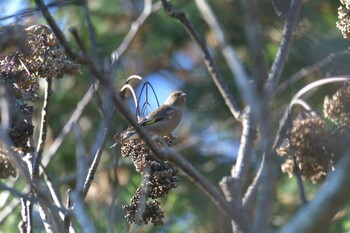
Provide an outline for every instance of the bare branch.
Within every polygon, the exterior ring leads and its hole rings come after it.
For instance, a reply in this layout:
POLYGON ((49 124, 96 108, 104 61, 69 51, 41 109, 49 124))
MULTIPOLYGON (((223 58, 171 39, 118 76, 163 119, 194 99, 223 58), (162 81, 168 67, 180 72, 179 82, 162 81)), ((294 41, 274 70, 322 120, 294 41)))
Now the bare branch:
POLYGON ((335 214, 339 211, 344 208, 344 204, 350 201, 350 186, 348 185, 350 182, 350 161, 349 150, 348 150, 338 162, 334 173, 330 174, 326 182, 309 204, 304 207, 285 225, 284 225, 280 231, 282 233, 299 233, 316 232, 320 233, 327 232, 330 224, 335 214))
POLYGON ((82 232, 87 233, 93 233, 97 232, 94 228, 94 227, 89 218, 87 214, 83 200, 80 195, 81 195, 81 193, 76 191, 72 191, 70 194, 71 199, 73 203, 75 203, 73 208, 72 211, 77 220, 82 228, 82 232))
POLYGON ((257 133, 256 128, 256 122, 249 108, 246 112, 243 118, 242 127, 243 127, 240 146, 237 159, 235 166, 232 167, 231 174, 232 177, 238 179, 239 183, 239 189, 242 193, 242 188, 245 184, 247 176, 248 169, 250 164, 254 146, 254 142, 257 133))
POLYGON ((84 180, 86 172, 88 167, 87 160, 86 152, 84 142, 81 133, 80 127, 79 127, 77 123, 73 124, 73 130, 76 140, 76 167, 77 165, 76 172, 76 185, 75 190, 79 192, 82 192, 84 185, 84 180))
POLYGON ((302 78, 314 72, 319 70, 323 67, 332 62, 338 57, 343 56, 350 55, 350 48, 346 48, 346 49, 327 55, 326 57, 311 65, 303 68, 291 76, 283 82, 277 87, 276 94, 280 93, 287 89, 290 85, 296 82, 302 78))
POLYGON ((32 175, 33 179, 39 179, 39 168, 40 166, 43 153, 47 135, 49 114, 50 103, 52 92, 52 78, 47 76, 46 80, 47 84, 45 92, 45 96, 41 115, 42 117, 38 143, 36 156, 35 157, 33 161, 33 166, 32 175))
POLYGON ((144 7, 142 12, 135 22, 133 22, 129 31, 126 36, 125 36, 123 41, 115 51, 113 51, 111 55, 112 59, 112 68, 116 63, 120 56, 125 52, 132 42, 142 26, 155 9, 159 8, 159 3, 154 6, 152 4, 152 0, 144 0, 144 7))
POLYGON ((239 121, 242 113, 240 108, 231 93, 226 83, 219 72, 215 63, 211 55, 205 42, 202 37, 198 34, 192 25, 184 12, 175 11, 170 3, 166 0, 162 0, 163 5, 166 12, 172 17, 180 21, 186 30, 189 35, 197 44, 203 52, 205 56, 205 64, 209 73, 211 76, 215 84, 222 96, 228 108, 233 116, 239 121))
POLYGON ((73 113, 63 128, 59 135, 58 135, 45 155, 42 161, 43 166, 46 167, 49 163, 51 159, 56 153, 58 149, 61 145, 63 141, 70 131, 71 129, 73 124, 77 122, 86 106, 90 101, 98 89, 99 85, 97 81, 96 83, 92 84, 84 96, 77 105, 73 113))
POLYGON ((250 52, 250 55, 252 62, 251 70, 253 79, 256 80, 257 88, 259 91, 263 90, 264 85, 267 78, 264 55, 263 52, 264 51, 263 47, 264 43, 263 32, 263 28, 260 21, 258 17, 259 16, 258 11, 257 0, 239 0, 240 5, 242 12, 245 34, 250 52))
POLYGON ((98 45, 96 39, 96 35, 95 31, 91 18, 87 0, 83 0, 82 3, 83 8, 84 12, 86 18, 89 31, 89 37, 92 48, 94 55, 97 55, 98 51, 98 45))
POLYGON ((52 29, 60 43, 64 48, 67 54, 70 58, 74 60, 78 60, 80 58, 79 57, 75 52, 74 54, 73 50, 68 42, 65 37, 63 33, 58 26, 56 22, 51 15, 47 7, 42 0, 35 0, 36 4, 41 10, 43 14, 43 15, 52 29))
POLYGON ((269 100, 273 95, 279 82, 281 75, 288 57, 293 39, 293 32, 296 26, 300 9, 302 4, 302 0, 292 0, 292 2, 285 22, 282 40, 281 40, 279 48, 274 61, 270 70, 268 80, 265 87, 265 93, 269 100))

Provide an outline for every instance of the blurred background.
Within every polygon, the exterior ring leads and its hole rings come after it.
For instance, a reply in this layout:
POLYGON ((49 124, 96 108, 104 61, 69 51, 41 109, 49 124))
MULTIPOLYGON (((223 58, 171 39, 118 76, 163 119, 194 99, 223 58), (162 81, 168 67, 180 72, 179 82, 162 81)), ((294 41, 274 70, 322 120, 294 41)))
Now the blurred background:
MULTIPOLYGON (((241 127, 233 118, 209 75, 203 62, 203 55, 201 51, 178 22, 168 16, 160 6, 140 28, 132 43, 118 60, 115 82, 115 89, 119 89, 130 75, 140 75, 154 87, 160 103, 164 102, 168 95, 175 90, 182 90, 187 93, 186 111, 182 122, 174 134, 177 138, 174 147, 216 186, 224 175, 229 175, 236 158, 241 136, 241 127)), ((99 169, 87 197, 88 211, 95 226, 101 233, 106 231, 111 211, 115 211, 115 232, 202 232, 230 232, 231 224, 216 208, 210 200, 180 172, 180 185, 161 200, 165 216, 164 227, 154 227, 150 224, 130 227, 124 219, 125 214, 120 205, 127 204, 142 180, 140 175, 136 173, 130 158, 119 158, 117 168, 114 164, 120 152, 108 147, 114 143, 113 134, 124 130, 129 126, 117 111, 112 121, 113 129, 103 153, 99 169), (118 185, 113 187, 113 172, 117 172, 118 185), (112 200, 116 201, 114 210, 110 208, 112 200), (116 200, 111 197, 114 191, 117 196, 116 200)), ((292 49, 281 80, 284 84, 278 90, 270 106, 276 131, 286 105, 300 88, 311 82, 322 78, 349 74, 349 41, 343 39, 340 31, 336 28, 337 12, 340 2, 332 0, 305 0, 302 7, 292 49)), ((97 56, 104 58, 98 61, 109 65, 112 53, 122 43, 132 24, 142 12, 145 3, 140 0, 88 0, 88 7, 96 35, 97 56)), ((51 111, 47 149, 59 134, 76 107, 94 80, 83 67, 80 75, 54 80, 53 87, 54 91, 51 111)), ((249 74, 253 75, 254 58, 250 53, 245 34, 242 12, 239 2, 235 0, 208 1, 224 30, 228 44, 233 45, 249 74)), ((283 21, 277 16, 270 0, 260 0, 258 4, 258 16, 263 34, 258 38, 264 58, 261 72, 267 74, 276 54, 283 30, 283 21)), ((91 52, 94 46, 90 43, 88 26, 82 1, 74 0, 63 0, 59 1, 45 1, 59 26, 71 42, 73 47, 77 47, 68 30, 75 26, 91 52)), ((72 132, 64 141, 47 168, 48 173, 63 196, 68 188, 75 186, 75 146, 76 140, 72 132)), ((180 0, 172 2, 175 8, 186 11, 195 28, 205 39, 222 75, 241 106, 245 104, 240 96, 231 73, 218 50, 216 41, 206 25, 194 1, 180 0)), ((271 225, 277 228, 285 223, 301 205, 299 198, 296 181, 281 173, 276 183, 276 197, 271 225)), ((0 5, 0 26, 15 24, 29 25, 46 23, 40 12, 36 10, 34 1, 26 0, 1 0, 0 5)), ((99 107, 98 97, 94 97, 88 104, 79 120, 86 148, 90 150, 95 138, 97 127, 103 115, 99 107)), ((328 85, 319 89, 307 98, 307 102, 317 111, 322 111, 323 96, 332 94, 340 85, 328 85)), ((13 226, 19 222, 20 215, 19 205, 12 214, 0 219, 0 229, 4 232, 15 232, 13 226)), ((350 214, 344 210, 336 218, 330 232, 344 232, 350 228, 350 214)), ((37 139, 43 95, 43 89, 38 94, 39 100, 35 104, 35 137, 37 139)), ((249 182, 253 178, 262 156, 258 139, 251 169, 251 176, 249 182)), ((305 181, 306 192, 309 198, 313 196, 318 186, 305 181)), ((1 202, 3 191, 0 195, 0 212, 4 211, 8 202, 1 202)), ((148 112, 157 108, 157 102, 153 98, 148 112)), ((23 186, 22 182, 7 180, 19 188, 23 186)), ((130 109, 135 108, 130 101, 130 109)))

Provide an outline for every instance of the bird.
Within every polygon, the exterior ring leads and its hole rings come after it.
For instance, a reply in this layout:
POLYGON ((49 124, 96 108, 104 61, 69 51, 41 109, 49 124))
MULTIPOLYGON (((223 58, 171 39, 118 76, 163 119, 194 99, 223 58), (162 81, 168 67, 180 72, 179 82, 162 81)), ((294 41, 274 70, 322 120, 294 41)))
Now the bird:
MULTIPOLYGON (((146 129, 151 133, 161 136, 164 136, 172 133, 177 127, 181 121, 185 104, 186 94, 181 91, 176 91, 171 93, 165 102, 159 107, 144 118, 138 124, 146 129)), ((123 132, 118 136, 117 143, 112 146, 113 147, 119 142, 131 140, 139 139, 139 136, 132 126, 129 126, 128 129, 123 132)))

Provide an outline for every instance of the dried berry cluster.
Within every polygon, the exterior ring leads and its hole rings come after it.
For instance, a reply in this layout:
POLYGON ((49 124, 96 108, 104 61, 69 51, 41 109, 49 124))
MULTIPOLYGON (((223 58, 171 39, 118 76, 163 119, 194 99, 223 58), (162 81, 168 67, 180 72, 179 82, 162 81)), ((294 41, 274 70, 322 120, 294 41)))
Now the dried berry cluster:
MULTIPOLYGON (((163 225, 164 212, 160 209, 158 201, 147 202, 147 198, 155 199, 163 196, 178 185, 177 170, 171 163, 161 161, 155 158, 152 152, 142 140, 137 139, 135 140, 130 140, 122 142, 122 147, 121 149, 123 157, 131 157, 137 172, 141 174, 143 178, 141 185, 137 190, 136 195, 131 200, 131 204, 122 206, 127 213, 126 218, 129 223, 135 223, 140 224, 143 222, 147 224, 150 220, 155 225, 163 225), (136 216, 141 210, 142 216, 136 216)), ((171 134, 163 137, 164 140, 170 147, 175 139, 171 134)), ((161 147, 162 143, 156 143, 157 146, 161 147)))
POLYGON ((136 195, 131 199, 131 203, 128 205, 123 205, 123 208, 127 213, 125 217, 126 218, 128 223, 134 223, 139 224, 143 223, 148 224, 149 220, 150 221, 152 222, 154 226, 161 225, 163 225, 164 212, 162 210, 159 206, 161 202, 155 201, 157 200, 146 202, 145 200, 146 192, 143 191, 141 187, 139 187, 136 192, 136 195), (142 212, 142 215, 137 215, 142 212))
POLYGON ((336 23, 336 25, 340 31, 341 31, 344 38, 349 38, 350 36, 350 1, 348 0, 340 0, 340 2, 345 6, 340 6, 338 9, 338 19, 339 19, 336 23))
MULTIPOLYGON (((60 78, 65 74, 76 74, 79 70, 79 66, 71 62, 66 56, 63 49, 59 45, 55 36, 47 26, 41 25, 26 27, 18 25, 13 25, 0 28, 0 36, 1 34, 0 46, 2 52, 0 55, 0 85, 3 85, 7 91, 7 101, 10 107, 10 111, 11 125, 9 131, 9 135, 14 145, 14 150, 24 155, 34 150, 28 144, 29 139, 33 134, 34 127, 32 123, 33 111, 33 107, 28 104, 28 101, 37 101, 37 92, 39 88, 38 78, 60 78)), ((0 177, 5 178, 10 174, 14 174, 13 170, 6 158, 6 149, 0 147, 0 166, 7 169, 0 169, 0 177)))
POLYGON ((337 125, 338 129, 333 132, 325 127, 325 122, 322 118, 313 116, 306 117, 302 119, 297 119, 293 121, 293 125, 285 145, 277 149, 277 153, 283 156, 288 156, 289 159, 282 165, 282 171, 289 174, 291 176, 295 175, 296 171, 299 171, 303 178, 307 178, 314 182, 319 182, 325 178, 329 170, 333 168, 334 163, 338 160, 348 145, 347 134, 349 133, 350 123, 349 119, 350 113, 350 86, 347 84, 340 89, 330 98, 326 97, 324 101, 324 116, 332 121, 337 125))
POLYGON ((340 89, 330 98, 326 97, 324 101, 324 113, 325 117, 329 119, 337 125, 341 127, 343 129, 349 129, 350 127, 350 85, 345 85, 344 87, 340 89))

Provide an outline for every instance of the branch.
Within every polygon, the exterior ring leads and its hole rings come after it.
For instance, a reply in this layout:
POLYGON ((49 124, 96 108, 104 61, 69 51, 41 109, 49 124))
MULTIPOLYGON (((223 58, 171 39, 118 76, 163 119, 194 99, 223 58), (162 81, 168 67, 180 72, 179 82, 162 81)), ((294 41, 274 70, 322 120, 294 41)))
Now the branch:
POLYGON ((87 214, 87 209, 86 211, 85 206, 83 200, 80 195, 81 195, 81 193, 76 191, 72 191, 71 193, 70 191, 70 198, 75 205, 74 206, 72 210, 73 213, 79 223, 82 228, 82 232, 87 233, 93 233, 97 232, 94 228, 94 227, 89 218, 87 214))
POLYGON ((257 123, 253 117, 252 112, 248 108, 243 118, 242 125, 243 128, 240 145, 236 163, 232 168, 231 172, 231 176, 239 180, 239 186, 240 192, 242 192, 242 188, 245 184, 246 179, 248 170, 250 164, 254 146, 254 141, 256 138, 257 130, 256 132, 257 123))
POLYGON ((77 122, 87 104, 89 103, 93 96, 96 92, 98 90, 99 86, 98 82, 94 83, 93 83, 78 104, 73 113, 65 125, 60 133, 52 144, 50 148, 45 155, 42 161, 43 167, 47 167, 49 163, 52 158, 56 153, 58 149, 61 145, 63 141, 70 131, 72 127, 73 124, 77 122))
POLYGON ((21 192, 14 188, 8 186, 2 182, 0 182, 0 190, 9 192, 10 193, 14 196, 16 196, 20 198, 23 198, 25 200, 33 199, 28 193, 28 192, 25 193, 21 192))
POLYGON ((92 48, 94 55, 97 55, 98 51, 98 46, 96 40, 96 35, 95 31, 91 18, 87 0, 83 0, 82 3, 83 8, 87 23, 89 32, 89 37, 92 48))
POLYGON ((350 179, 350 155, 348 150, 338 162, 334 173, 330 174, 323 187, 319 191, 309 204, 302 208, 280 231, 280 233, 301 233, 316 232, 320 233, 324 232, 328 232, 328 228, 333 218, 337 212, 344 208, 345 204, 350 201, 350 185, 349 187, 350 179))
POLYGON ((282 40, 281 40, 279 48, 274 61, 271 67, 267 83, 265 87, 265 92, 267 99, 270 99, 273 95, 279 82, 281 75, 288 57, 293 39, 293 32, 296 26, 299 13, 302 4, 302 0, 292 0, 292 2, 285 22, 283 36, 282 40))
POLYGON ((240 7, 242 11, 244 25, 243 27, 245 32, 245 36, 247 40, 250 52, 250 56, 252 61, 252 65, 251 67, 253 79, 256 80, 257 87, 259 91, 263 90, 263 87, 265 84, 267 74, 266 73, 265 61, 263 51, 264 51, 263 46, 264 41, 263 34, 263 29, 260 21, 258 15, 257 0, 239 0, 240 7))
MULTIPOLYGON (((236 163, 232 168, 231 173, 231 177, 225 177, 220 181, 220 185, 225 195, 226 199, 232 204, 233 208, 241 213, 241 222, 245 224, 247 229, 251 230, 247 219, 247 212, 242 203, 243 189, 246 180, 248 169, 250 164, 254 146, 254 140, 256 136, 256 123, 251 112, 248 108, 243 117, 242 126, 243 124, 243 129, 240 146, 236 163)), ((234 229, 236 228, 235 223, 232 223, 234 229)))
POLYGON ((77 54, 73 52, 73 50, 68 42, 65 37, 63 33, 58 26, 56 22, 51 15, 47 7, 42 0, 35 0, 36 4, 41 11, 42 11, 43 15, 47 21, 51 28, 55 34, 60 43, 64 48, 67 54, 71 59, 75 60, 79 60, 80 58, 77 54))
POLYGON ((52 92, 52 80, 51 76, 46 78, 47 84, 45 92, 45 95, 42 112, 41 115, 42 115, 41 124, 38 143, 36 156, 35 157, 33 162, 33 166, 32 175, 33 179, 39 179, 39 168, 40 166, 43 153, 48 129, 49 111, 50 103, 52 92))
POLYGON ((311 65, 303 68, 291 76, 283 82, 277 87, 276 94, 280 93, 287 89, 293 83, 310 74, 314 72, 319 70, 326 65, 334 61, 334 59, 341 56, 350 55, 350 48, 346 48, 346 49, 327 55, 326 57, 311 65))
POLYGON ((211 76, 215 84, 222 96, 228 108, 233 116, 238 120, 240 120, 242 112, 239 106, 232 95, 226 83, 219 72, 215 63, 211 55, 205 42, 202 37, 198 34, 194 28, 184 12, 175 11, 170 3, 166 0, 162 0, 163 5, 166 12, 172 17, 180 21, 186 30, 189 35, 197 44, 203 52, 205 56, 205 64, 209 73, 211 76))
POLYGON ((122 42, 116 50, 112 52, 111 56, 112 58, 112 67, 114 66, 121 55, 125 52, 132 42, 139 31, 139 30, 153 11, 155 9, 159 7, 154 8, 152 5, 152 0, 144 0, 144 7, 142 12, 138 18, 137 19, 137 20, 132 23, 129 31, 122 42))
MULTIPOLYGON (((43 177, 50 193, 54 204, 58 207, 60 208, 64 208, 63 207, 62 201, 60 197, 57 193, 59 193, 55 189, 52 182, 45 169, 45 168, 42 167, 43 173, 43 177)), ((63 221, 64 218, 64 212, 60 210, 59 215, 63 221)))
POLYGON ((268 230, 268 222, 272 212, 274 184, 276 177, 276 153, 273 149, 271 125, 268 108, 268 104, 275 91, 276 87, 278 84, 291 47, 292 39, 292 33, 295 27, 302 2, 302 0, 293 0, 285 25, 284 30, 283 37, 281 41, 280 46, 270 71, 269 76, 264 91, 264 99, 259 112, 258 110, 258 121, 260 124, 260 129, 262 141, 262 144, 264 155, 263 163, 260 171, 262 171, 256 175, 262 177, 256 177, 257 184, 261 182, 260 187, 260 192, 257 198, 256 211, 256 215, 254 221, 254 230, 257 231, 263 232, 268 230))

